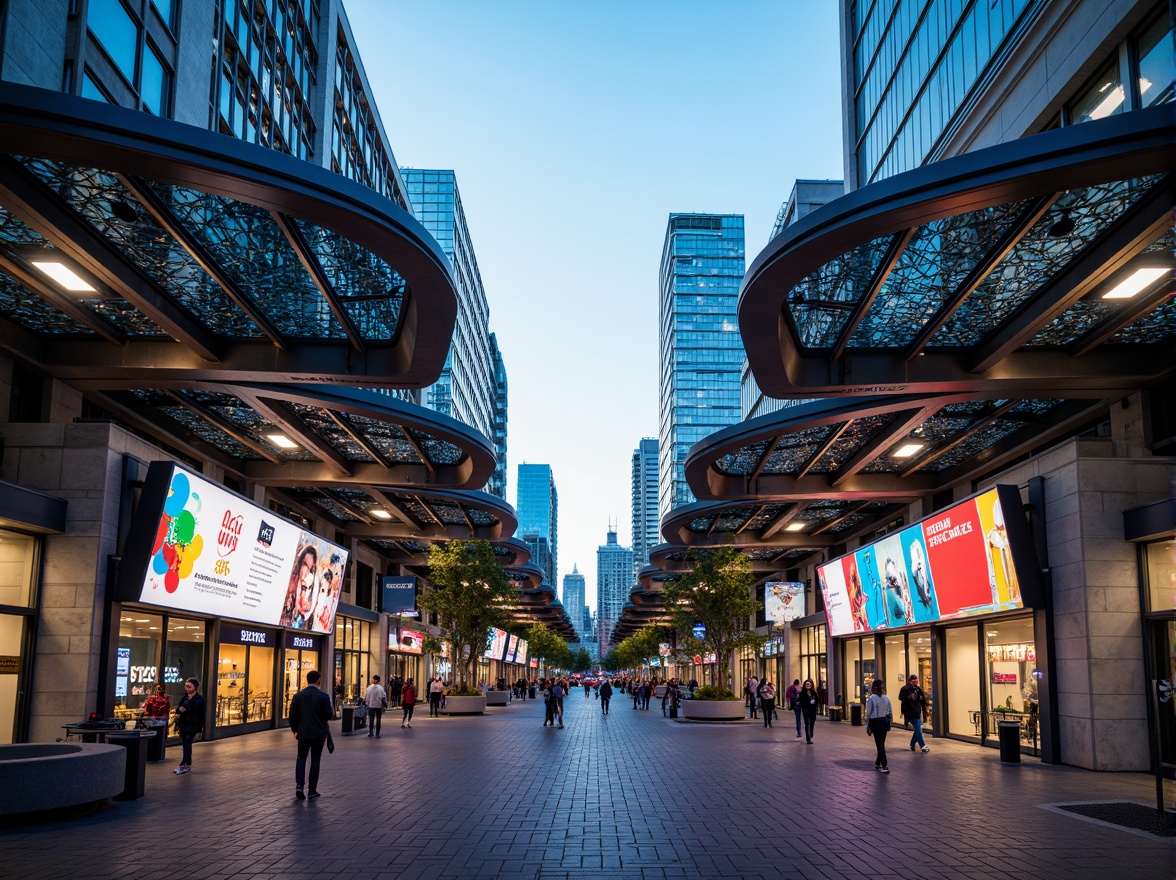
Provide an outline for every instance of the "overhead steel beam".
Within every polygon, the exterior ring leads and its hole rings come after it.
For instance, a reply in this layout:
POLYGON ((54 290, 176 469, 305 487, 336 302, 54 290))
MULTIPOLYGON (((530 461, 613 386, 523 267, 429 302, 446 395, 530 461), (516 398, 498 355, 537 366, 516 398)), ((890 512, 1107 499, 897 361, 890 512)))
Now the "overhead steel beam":
POLYGON ((325 414, 377 463, 387 468, 391 466, 389 461, 378 448, 367 439, 356 427, 351 424, 350 420, 346 415, 322 406, 321 411, 325 414))
POLYGON ((851 338, 875 301, 884 283, 891 273, 916 230, 912 227, 897 233, 892 237, 874 274, 867 288, 854 307, 846 323, 842 329, 829 355, 829 361, 834 362, 841 358, 851 338))
POLYGON ((127 339, 125 332, 105 318, 84 306, 68 294, 57 290, 53 285, 28 271, 23 264, 8 257, 4 252, 0 250, 0 270, 46 302, 50 307, 61 312, 110 343, 120 346, 126 345, 127 339))
POLYGON ((239 396, 262 415, 323 461, 333 467, 343 476, 352 474, 352 465, 325 439, 320 435, 295 412, 291 406, 283 401, 271 400, 251 390, 246 386, 241 386, 239 396))
POLYGON ((896 414, 887 426, 849 458, 841 466, 831 477, 831 485, 837 487, 856 474, 878 455, 925 421, 943 405, 939 402, 935 401, 929 404, 924 404, 917 409, 896 414))
POLYGON ((900 476, 906 478, 950 451, 988 425, 1000 418, 1020 404, 1020 399, 1010 401, 994 410, 990 415, 977 421, 973 426, 954 438, 949 442, 918 457, 904 470, 900 471, 900 476))
POLYGON ((186 397, 182 391, 170 390, 165 392, 181 406, 204 419, 239 442, 265 458, 275 464, 282 464, 282 459, 267 447, 209 408, 186 397))

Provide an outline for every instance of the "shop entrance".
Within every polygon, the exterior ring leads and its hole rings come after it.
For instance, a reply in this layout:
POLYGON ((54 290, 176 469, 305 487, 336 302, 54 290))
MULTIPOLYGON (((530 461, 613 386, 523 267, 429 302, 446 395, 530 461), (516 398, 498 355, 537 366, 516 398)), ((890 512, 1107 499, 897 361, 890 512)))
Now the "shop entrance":
POLYGON ((216 676, 215 717, 219 732, 231 734, 272 727, 274 710, 272 696, 275 671, 276 632, 229 624, 221 624, 216 676))
POLYGON ((288 719, 290 703, 293 697, 306 683, 306 675, 309 671, 320 669, 321 641, 319 637, 299 633, 287 632, 284 637, 284 650, 282 684, 282 698, 280 708, 280 719, 284 722, 288 719))

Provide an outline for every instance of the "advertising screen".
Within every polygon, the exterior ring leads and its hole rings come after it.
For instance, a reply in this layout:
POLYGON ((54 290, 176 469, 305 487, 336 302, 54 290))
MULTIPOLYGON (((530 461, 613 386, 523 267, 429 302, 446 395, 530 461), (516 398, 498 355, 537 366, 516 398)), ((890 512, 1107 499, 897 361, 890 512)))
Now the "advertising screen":
POLYGON ((510 634, 507 639, 505 654, 502 656, 504 661, 510 663, 517 662, 516 659, 519 640, 518 635, 510 634))
POLYGON ((765 609, 765 619, 770 622, 781 623, 804 616, 804 584, 797 582, 766 582, 764 591, 765 609))
POLYGON ((389 633, 389 649, 403 653, 421 654, 423 649, 424 633, 405 629, 400 631, 399 637, 394 631, 389 633))
POLYGON ((174 609, 322 633, 332 633, 348 552, 230 491, 171 462, 152 462, 131 528, 120 583, 121 598, 174 609))
POLYGON ((527 640, 519 638, 519 640, 514 662, 521 664, 526 664, 528 660, 529 644, 527 640))
POLYGON ((838 636, 1039 605, 1041 601, 1040 571, 1031 544, 1027 521, 1016 487, 999 486, 943 510, 911 526, 817 568, 818 581, 824 596, 830 635, 838 636))
POLYGON ((483 656, 488 659, 494 660, 498 660, 502 659, 506 647, 507 635, 505 631, 495 628, 491 628, 488 634, 487 646, 483 656))
POLYGON ((382 579, 381 610, 388 614, 418 618, 420 613, 416 610, 416 598, 417 586, 415 577, 400 577, 384 576, 382 579))

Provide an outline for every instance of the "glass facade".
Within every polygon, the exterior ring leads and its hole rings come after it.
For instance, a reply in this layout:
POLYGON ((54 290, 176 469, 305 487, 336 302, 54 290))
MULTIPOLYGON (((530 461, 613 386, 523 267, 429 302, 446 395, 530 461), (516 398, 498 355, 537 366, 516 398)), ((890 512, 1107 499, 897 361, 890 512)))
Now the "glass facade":
POLYGON ((562 603, 567 614, 578 634, 585 635, 583 627, 585 604, 586 582, 584 575, 574 566, 573 572, 564 576, 563 581, 562 603))
POLYGON ((618 544, 616 531, 608 530, 606 544, 597 547, 597 586, 598 606, 597 621, 601 656, 605 655, 611 647, 612 632, 619 618, 632 586, 633 554, 631 549, 618 544))
POLYGON ((739 215, 670 214, 661 260, 659 324, 659 521, 671 510, 695 500, 684 477, 684 461, 691 446, 716 431, 740 421, 740 375, 744 354, 736 313, 739 289, 745 272, 744 217, 739 215))
POLYGON ((36 583, 41 547, 40 539, 0 528, 0 745, 23 741, 23 731, 19 729, 25 710, 22 695, 27 693, 31 667, 30 642, 35 625, 36 583))
MULTIPOLYGON (((131 106, 158 116, 169 116, 171 112, 175 42, 168 29, 171 25, 171 7, 169 3, 150 0, 89 0, 85 17, 91 44, 112 66, 122 84, 139 98, 131 106), (153 21, 156 17, 165 27, 160 27, 153 21)), ((83 97, 111 102, 111 91, 122 91, 109 82, 104 87, 97 84, 101 77, 94 70, 100 66, 99 57, 93 57, 83 68, 79 90, 83 97)))
POLYGON ((518 467, 517 478, 516 507, 518 522, 516 535, 530 546, 532 551, 532 563, 544 569, 546 581, 554 587, 557 585, 558 566, 557 562, 558 544, 558 495, 550 465, 522 463, 518 467))
POLYGON ((849 48, 853 80, 852 111, 857 167, 857 187, 920 166, 941 136, 954 121, 970 93, 1004 49, 1012 43, 1014 33, 1045 5, 1045 0, 987 0, 978 3, 961 0, 856 0, 851 6, 852 44, 849 48))
POLYGON ((369 187, 406 208, 407 203, 396 176, 396 170, 380 135, 380 129, 375 120, 375 110, 364 89, 354 56, 340 27, 337 39, 334 72, 334 94, 331 145, 331 164, 332 170, 369 187))
POLYGON ((656 438, 643 438, 632 456, 632 507, 631 511, 633 563, 633 583, 636 583, 640 570, 649 564, 649 555, 651 548, 660 542, 658 511, 658 442, 656 438))
POLYGON ((470 425, 488 439, 495 436, 498 386, 489 332, 489 309, 454 173, 447 170, 402 169, 403 180, 415 214, 450 259, 458 296, 458 315, 444 369, 437 382, 423 391, 422 401, 430 408, 470 425))
POLYGON ((343 702, 358 700, 370 682, 371 668, 370 648, 372 623, 364 620, 339 615, 336 619, 334 646, 334 661, 335 665, 333 699, 336 713, 343 702))
POLYGON ((496 457, 495 470, 486 488, 487 492, 505 500, 507 488, 507 447, 508 425, 508 382, 505 364, 494 333, 490 333, 489 338, 493 369, 495 392, 494 419, 494 433, 493 438, 496 457))

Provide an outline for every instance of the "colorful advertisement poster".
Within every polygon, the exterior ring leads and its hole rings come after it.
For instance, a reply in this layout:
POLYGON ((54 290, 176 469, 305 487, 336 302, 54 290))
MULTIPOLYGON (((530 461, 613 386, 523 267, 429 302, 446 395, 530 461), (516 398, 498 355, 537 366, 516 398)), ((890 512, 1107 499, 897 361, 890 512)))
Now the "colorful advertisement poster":
POLYGON ((508 636, 503 661, 510 663, 516 662, 516 658, 519 640, 517 635, 512 634, 508 636))
POLYGON ((498 660, 502 659, 505 651, 507 639, 507 633, 501 629, 493 628, 488 631, 487 644, 483 656, 488 659, 494 660, 498 660))
POLYGON ((1024 514, 1016 487, 1001 486, 957 504, 851 553, 817 567, 817 577, 824 595, 829 635, 837 636, 926 623, 963 616, 1025 607, 1025 577, 1030 576, 1030 596, 1038 597, 1041 589, 1024 514), (1020 570, 1014 557, 1024 560, 1020 570))
POLYGON ((423 649, 424 634, 420 632, 406 629, 400 631, 398 637, 393 631, 389 636, 389 649, 400 653, 421 654, 423 649))
POLYGON ((528 660, 529 644, 527 640, 519 638, 518 644, 515 656, 514 662, 521 664, 526 664, 528 660))
MULTIPOLYGON (((230 491, 170 462, 153 462, 133 531, 143 530, 141 537, 154 533, 140 587, 134 598, 145 603, 215 616, 324 633, 332 632, 348 554, 344 549, 317 536, 230 491), (149 492, 163 498, 160 507, 146 502, 149 492)), ((141 551, 147 545, 140 540, 135 550, 141 551)))
POLYGON ((775 623, 782 623, 804 616, 804 584, 796 582, 766 582, 764 591, 765 607, 765 619, 775 623))

